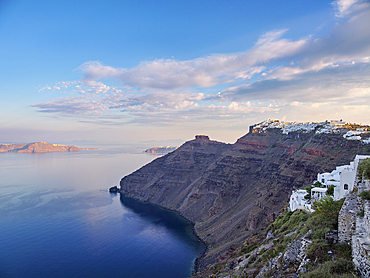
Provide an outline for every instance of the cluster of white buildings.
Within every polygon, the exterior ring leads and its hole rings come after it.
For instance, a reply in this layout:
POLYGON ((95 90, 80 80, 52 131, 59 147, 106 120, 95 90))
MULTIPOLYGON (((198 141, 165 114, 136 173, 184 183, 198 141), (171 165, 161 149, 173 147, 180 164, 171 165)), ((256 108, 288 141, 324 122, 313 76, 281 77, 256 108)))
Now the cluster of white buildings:
POLYGON ((295 122, 287 122, 276 120, 269 119, 253 126, 252 132, 264 132, 268 129, 276 128, 281 129, 283 134, 287 134, 298 131, 307 132, 315 131, 316 134, 329 133, 333 133, 340 134, 344 128, 345 135, 344 133, 343 137, 349 140, 360 140, 366 144, 370 143, 370 139, 362 139, 361 134, 370 133, 370 132, 364 128, 359 128, 346 132, 345 129, 346 122, 339 120, 333 120, 321 122, 305 122, 301 123, 295 122))
POLYGON ((342 136, 348 140, 360 140, 364 143, 366 144, 370 143, 370 138, 366 139, 361 139, 363 138, 359 135, 363 134, 370 133, 370 131, 368 131, 363 128, 356 128, 358 129, 349 131, 345 134, 342 136))
POLYGON ((294 122, 286 122, 277 120, 273 120, 269 119, 253 126, 253 130, 256 132, 263 132, 267 130, 268 129, 274 128, 281 129, 283 134, 288 134, 291 132, 298 131, 309 132, 315 130, 318 126, 327 124, 327 120, 326 122, 306 122, 302 123, 294 122))
POLYGON ((316 182, 319 181, 322 185, 322 187, 316 187, 312 186, 311 193, 311 198, 304 197, 309 194, 305 189, 294 190, 290 196, 289 207, 291 211, 298 209, 303 209, 307 210, 312 211, 312 205, 314 201, 317 201, 327 196, 326 192, 330 185, 334 185, 334 189, 333 200, 339 200, 345 197, 352 191, 357 183, 357 169, 360 161, 370 157, 369 155, 356 155, 355 159, 349 165, 337 166, 336 169, 329 173, 318 173, 316 182))

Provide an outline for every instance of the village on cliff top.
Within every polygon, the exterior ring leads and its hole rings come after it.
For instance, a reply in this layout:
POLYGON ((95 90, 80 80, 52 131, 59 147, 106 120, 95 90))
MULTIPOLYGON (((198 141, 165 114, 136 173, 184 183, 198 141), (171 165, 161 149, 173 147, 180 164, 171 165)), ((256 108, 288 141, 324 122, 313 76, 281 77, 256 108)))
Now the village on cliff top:
POLYGON ((269 119, 260 123, 250 126, 250 132, 255 133, 261 133, 266 132, 267 129, 271 129, 275 128, 281 130, 283 134, 287 134, 298 131, 304 132, 308 132, 315 131, 315 134, 331 133, 338 134, 342 134, 345 139, 350 140, 359 140, 366 144, 370 143, 370 126, 353 123, 347 123, 342 120, 327 120, 323 122, 304 122, 300 123, 296 122, 287 122, 276 120, 269 119))
MULTIPOLYGON (((357 154, 352 162, 348 165, 337 166, 332 172, 318 173, 317 179, 313 184, 301 189, 293 190, 289 200, 289 205, 288 209, 291 211, 302 210, 310 213, 314 212, 315 203, 326 198, 331 198, 336 201, 346 198, 338 217, 338 231, 332 231, 336 242, 352 244, 353 262, 360 273, 362 277, 370 277, 370 201, 364 200, 357 195, 355 191, 359 194, 364 191, 370 191, 370 180, 359 178, 358 173, 359 164, 366 159, 370 159, 370 155, 365 155, 357 154)), ((310 132, 315 131, 315 134, 331 133, 340 134, 347 140, 358 140, 365 144, 370 144, 370 126, 364 125, 346 123, 341 120, 334 120, 322 122, 307 122, 303 123, 291 122, 286 122, 270 119, 250 127, 250 132, 255 133, 263 133, 270 129, 276 128, 281 130, 283 134, 288 134, 292 132, 310 132)))

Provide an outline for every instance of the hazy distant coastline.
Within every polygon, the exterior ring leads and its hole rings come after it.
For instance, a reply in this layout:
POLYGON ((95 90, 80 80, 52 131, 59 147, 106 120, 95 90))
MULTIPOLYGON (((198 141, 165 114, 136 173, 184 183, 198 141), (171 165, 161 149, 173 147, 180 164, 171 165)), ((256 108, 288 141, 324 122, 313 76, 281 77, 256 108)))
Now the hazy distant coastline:
POLYGON ((0 152, 4 152, 25 153, 37 153, 60 152, 72 152, 84 150, 89 150, 98 149, 96 148, 79 148, 73 145, 66 145, 54 144, 43 142, 36 142, 34 143, 27 143, 5 144, 0 144, 0 152))

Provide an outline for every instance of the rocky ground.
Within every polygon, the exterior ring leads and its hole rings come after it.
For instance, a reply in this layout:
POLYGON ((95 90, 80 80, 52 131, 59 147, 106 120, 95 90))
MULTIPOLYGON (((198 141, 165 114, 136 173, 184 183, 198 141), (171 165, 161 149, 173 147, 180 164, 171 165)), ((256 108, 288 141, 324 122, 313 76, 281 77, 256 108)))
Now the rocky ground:
MULTIPOLYGON (((338 221, 333 217, 331 209, 326 209, 328 210, 310 215, 305 212, 297 211, 293 213, 289 212, 280 215, 276 221, 269 226, 265 232, 261 232, 258 234, 264 238, 258 243, 252 243, 248 240, 227 259, 221 260, 193 276, 201 278, 208 277, 255 277, 259 278, 266 277, 273 277, 277 278, 284 277, 358 277, 359 273, 355 272, 355 267, 352 261, 351 252, 351 246, 346 243, 338 243, 338 236, 337 231, 330 228, 338 228, 338 221)), ((339 211, 343 201, 338 202, 334 202, 335 214, 339 211)))

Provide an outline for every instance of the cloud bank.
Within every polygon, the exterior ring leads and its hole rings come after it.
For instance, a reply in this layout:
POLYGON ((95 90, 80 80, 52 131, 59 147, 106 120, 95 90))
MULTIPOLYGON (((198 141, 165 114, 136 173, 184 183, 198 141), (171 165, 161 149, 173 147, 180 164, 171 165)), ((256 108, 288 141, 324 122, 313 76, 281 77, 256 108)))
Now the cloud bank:
POLYGON ((333 2, 335 26, 325 35, 317 37, 312 33, 298 40, 292 40, 285 37, 289 34, 289 30, 275 30, 267 32, 260 37, 252 48, 240 53, 214 54, 190 60, 160 59, 144 62, 133 68, 116 68, 104 65, 98 61, 86 62, 78 68, 84 74, 81 81, 59 83, 52 86, 46 86, 41 90, 60 90, 74 95, 31 105, 44 113, 54 113, 64 116, 79 116, 85 121, 91 121, 93 115, 103 123, 117 124, 138 122, 143 123, 173 123, 181 121, 198 121, 206 119, 232 120, 251 117, 259 113, 265 117, 296 115, 299 111, 303 115, 313 113, 325 117, 333 115, 333 111, 341 111, 346 115, 361 114, 362 119, 370 121, 364 115, 369 114, 370 92, 370 33, 367 29, 370 25, 370 2, 361 0, 340 0, 333 2), (108 85, 110 80, 122 84, 119 88, 108 85))

